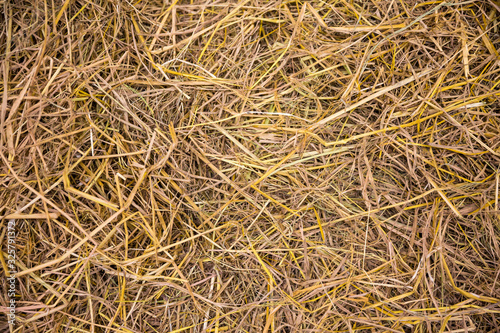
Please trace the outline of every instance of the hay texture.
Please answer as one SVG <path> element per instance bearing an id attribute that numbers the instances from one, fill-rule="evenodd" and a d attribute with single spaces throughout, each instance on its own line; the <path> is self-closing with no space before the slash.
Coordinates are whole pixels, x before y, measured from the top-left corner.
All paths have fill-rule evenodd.
<path id="1" fill-rule="evenodd" d="M 500 328 L 500 5 L 499 1 L 331 0 L 295 1 L 115 0 L 2 0 L 0 39 L 0 217 L 1 266 L 0 332 L 404 332 L 498 332 Z M 9 302 L 7 277 L 16 277 L 16 324 L 8 325 Z M 16 274 L 9 267 L 8 224 L 15 225 Z"/>

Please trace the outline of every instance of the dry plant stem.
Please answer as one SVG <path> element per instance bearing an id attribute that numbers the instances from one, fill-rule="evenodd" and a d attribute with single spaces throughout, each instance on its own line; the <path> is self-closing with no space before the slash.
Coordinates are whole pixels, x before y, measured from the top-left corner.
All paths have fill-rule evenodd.
<path id="1" fill-rule="evenodd" d="M 1 2 L 0 55 L 0 264 L 5 278 L 15 276 L 16 326 L 8 326 L 9 283 L 0 284 L 0 332 L 354 332 L 492 332 L 500 330 L 500 78 L 500 13 L 497 1 L 372 1 L 267 1 L 255 0 L 231 1 L 172 0 L 160 1 L 42 1 L 6 0 Z M 15 234 L 16 274 L 11 274 L 12 240 Z"/>

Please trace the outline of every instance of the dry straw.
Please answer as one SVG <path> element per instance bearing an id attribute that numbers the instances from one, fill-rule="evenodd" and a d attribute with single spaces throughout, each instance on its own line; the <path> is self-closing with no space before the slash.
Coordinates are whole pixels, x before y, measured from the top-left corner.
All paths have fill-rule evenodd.
<path id="1" fill-rule="evenodd" d="M 500 328 L 500 173 L 500 3 L 496 0 L 469 1 L 333 0 L 296 1 L 112 0 L 2 0 L 0 39 L 1 64 L 0 155 L 0 262 L 7 277 L 7 223 L 16 221 L 17 325 L 7 326 L 8 284 L 1 282 L 0 332 L 498 332 Z"/>

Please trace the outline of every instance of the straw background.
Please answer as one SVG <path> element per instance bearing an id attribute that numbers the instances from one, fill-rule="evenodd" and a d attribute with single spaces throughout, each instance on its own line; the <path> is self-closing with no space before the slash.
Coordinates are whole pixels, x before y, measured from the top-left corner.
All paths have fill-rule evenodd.
<path id="1" fill-rule="evenodd" d="M 0 59 L 0 241 L 1 245 L 0 332 L 498 332 L 500 328 L 500 3 L 496 0 L 471 1 L 333 0 L 294 1 L 118 0 L 1 0 Z M 7 222 L 16 221 L 17 325 L 7 325 Z"/>

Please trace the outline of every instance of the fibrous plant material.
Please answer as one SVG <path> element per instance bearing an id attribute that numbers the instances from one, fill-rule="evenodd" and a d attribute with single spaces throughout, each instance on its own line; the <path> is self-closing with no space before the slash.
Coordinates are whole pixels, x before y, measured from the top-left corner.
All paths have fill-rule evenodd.
<path id="1" fill-rule="evenodd" d="M 0 332 L 491 332 L 500 330 L 500 3 L 495 0 L 470 1 L 328 0 L 299 1 L 111 0 L 2 0 L 0 39 L 1 66 L 0 151 L 0 232 L 2 276 L 0 300 Z M 15 324 L 9 324 L 11 302 L 15 303 Z M 11 282 L 15 284 L 15 296 L 10 295 Z"/>

